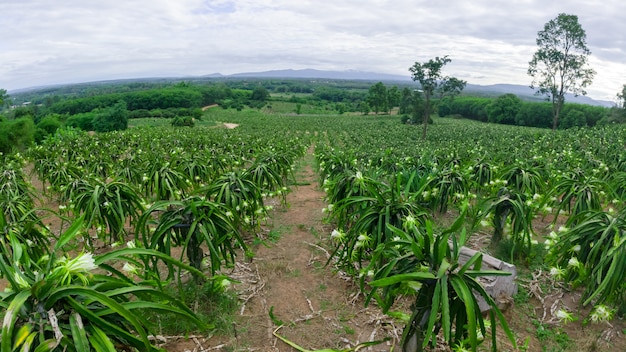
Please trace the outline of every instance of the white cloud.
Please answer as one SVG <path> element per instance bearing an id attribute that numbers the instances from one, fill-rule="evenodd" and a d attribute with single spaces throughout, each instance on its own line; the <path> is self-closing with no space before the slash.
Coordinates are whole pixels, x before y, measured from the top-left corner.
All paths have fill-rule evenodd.
<path id="1" fill-rule="evenodd" d="M 626 79 L 626 64 L 622 63 L 626 48 L 626 34 L 622 29 L 626 14 L 626 3 L 615 1 L 604 2 L 532 0 L 509 2 L 450 0 L 446 1 L 384 0 L 323 0 L 313 1 L 269 0 L 135 0 L 95 1 L 67 0 L 56 2 L 41 0 L 21 0 L 4 5 L 0 23 L 1 28 L 11 28 L 0 43 L 0 87 L 12 89 L 38 85 L 133 77 L 197 75 L 219 72 L 226 74 L 256 70 L 313 68 L 343 70 L 352 69 L 409 75 L 408 68 L 416 61 L 425 61 L 436 56 L 449 55 L 452 61 L 445 72 L 475 84 L 511 83 L 528 85 L 531 80 L 526 74 L 528 63 L 535 49 L 535 37 L 545 23 L 562 12 L 576 14 L 587 33 L 587 42 L 592 52 L 591 65 L 599 73 L 588 93 L 596 99 L 612 99 Z"/>

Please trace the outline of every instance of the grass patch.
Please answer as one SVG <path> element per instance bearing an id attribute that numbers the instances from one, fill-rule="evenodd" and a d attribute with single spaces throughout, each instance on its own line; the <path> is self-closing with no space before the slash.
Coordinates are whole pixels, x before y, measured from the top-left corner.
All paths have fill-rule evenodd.
<path id="1" fill-rule="evenodd" d="M 233 329 L 235 320 L 239 306 L 239 302 L 235 293 L 222 288 L 216 283 L 211 281 L 198 285 L 193 282 L 183 283 L 183 297 L 180 297 L 178 289 L 174 287 L 166 289 L 167 293 L 178 298 L 194 311 L 201 320 L 212 326 L 211 333 L 224 336 L 229 336 L 233 334 Z M 207 333 L 207 331 L 198 331 L 196 326 L 174 314 L 164 314 L 153 311 L 144 311 L 140 313 L 146 320 L 154 325 L 154 330 L 163 335 L 184 335 L 198 333 Z"/>

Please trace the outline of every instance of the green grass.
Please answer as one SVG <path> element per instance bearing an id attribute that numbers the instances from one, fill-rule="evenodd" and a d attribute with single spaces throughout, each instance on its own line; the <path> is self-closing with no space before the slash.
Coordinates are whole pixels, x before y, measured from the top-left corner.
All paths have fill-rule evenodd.
<path id="1" fill-rule="evenodd" d="M 185 296 L 180 299 L 197 313 L 199 318 L 203 321 L 215 327 L 210 331 L 216 335 L 229 336 L 234 333 L 234 326 L 235 320 L 239 306 L 239 301 L 234 291 L 222 291 L 214 289 L 210 282 L 198 285 L 193 282 L 184 283 L 183 290 Z M 182 335 L 198 333 L 206 333 L 206 331 L 197 331 L 196 327 L 191 323 L 172 314 L 160 314 L 150 311 L 141 313 L 147 320 L 155 325 L 154 330 L 162 335 Z M 178 296 L 178 290 L 173 287 L 166 290 L 173 296 Z"/>
<path id="2" fill-rule="evenodd" d="M 557 327 L 552 327 L 546 324 L 541 323 L 537 320 L 531 321 L 536 328 L 536 335 L 542 346 L 542 350 L 545 351 L 552 352 L 569 351 L 572 346 L 572 341 L 570 337 L 561 329 Z"/>

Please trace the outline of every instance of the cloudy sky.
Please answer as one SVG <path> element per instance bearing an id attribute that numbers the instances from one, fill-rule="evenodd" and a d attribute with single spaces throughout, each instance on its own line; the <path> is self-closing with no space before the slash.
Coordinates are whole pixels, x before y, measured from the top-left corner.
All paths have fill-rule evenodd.
<path id="1" fill-rule="evenodd" d="M 612 100 L 626 82 L 626 2 L 622 0 L 587 1 L 569 0 L 427 0 L 69 0 L 1 0 L 0 25 L 3 34 L 0 42 L 0 87 L 9 90 L 49 84 L 83 82 L 121 78 L 164 77 L 288 69 L 353 70 L 409 75 L 408 69 L 416 61 L 423 62 L 435 57 L 448 55 L 453 61 L 445 67 L 444 73 L 477 84 L 507 83 L 529 85 L 532 79 L 526 74 L 529 61 L 537 48 L 535 39 L 545 23 L 563 13 L 576 15 L 587 34 L 587 44 L 592 53 L 589 64 L 598 72 L 587 94 L 594 99 Z"/>

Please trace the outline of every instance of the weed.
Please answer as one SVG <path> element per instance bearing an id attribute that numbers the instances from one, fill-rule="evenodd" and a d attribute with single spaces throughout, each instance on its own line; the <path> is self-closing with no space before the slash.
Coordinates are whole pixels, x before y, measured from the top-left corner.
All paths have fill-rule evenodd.
<path id="1" fill-rule="evenodd" d="M 229 335 L 233 333 L 233 326 L 239 304 L 236 294 L 229 291 L 223 291 L 217 288 L 213 283 L 209 282 L 199 285 L 192 282 L 188 282 L 183 285 L 183 296 L 181 299 L 187 305 L 193 309 L 200 319 L 215 326 L 213 332 L 219 335 Z M 197 328 L 191 323 L 172 314 L 156 313 L 152 311 L 146 311 L 141 313 L 148 321 L 153 323 L 158 326 L 159 334 L 166 335 L 182 335 L 197 331 Z M 177 288 L 172 287 L 167 289 L 169 294 L 176 296 L 179 292 Z"/>
<path id="2" fill-rule="evenodd" d="M 536 329 L 536 335 L 542 345 L 544 351 L 567 351 L 570 346 L 572 341 L 570 337 L 561 329 L 557 327 L 553 328 L 535 319 L 531 320 Z"/>
<path id="3" fill-rule="evenodd" d="M 274 306 L 271 306 L 269 312 L 269 316 L 272 321 L 274 325 L 278 326 L 282 326 L 284 325 L 283 321 L 278 319 L 274 314 Z"/>
<path id="4" fill-rule="evenodd" d="M 301 275 L 301 271 L 298 269 L 294 269 L 296 270 L 291 270 L 286 274 L 290 277 L 300 277 Z"/>

